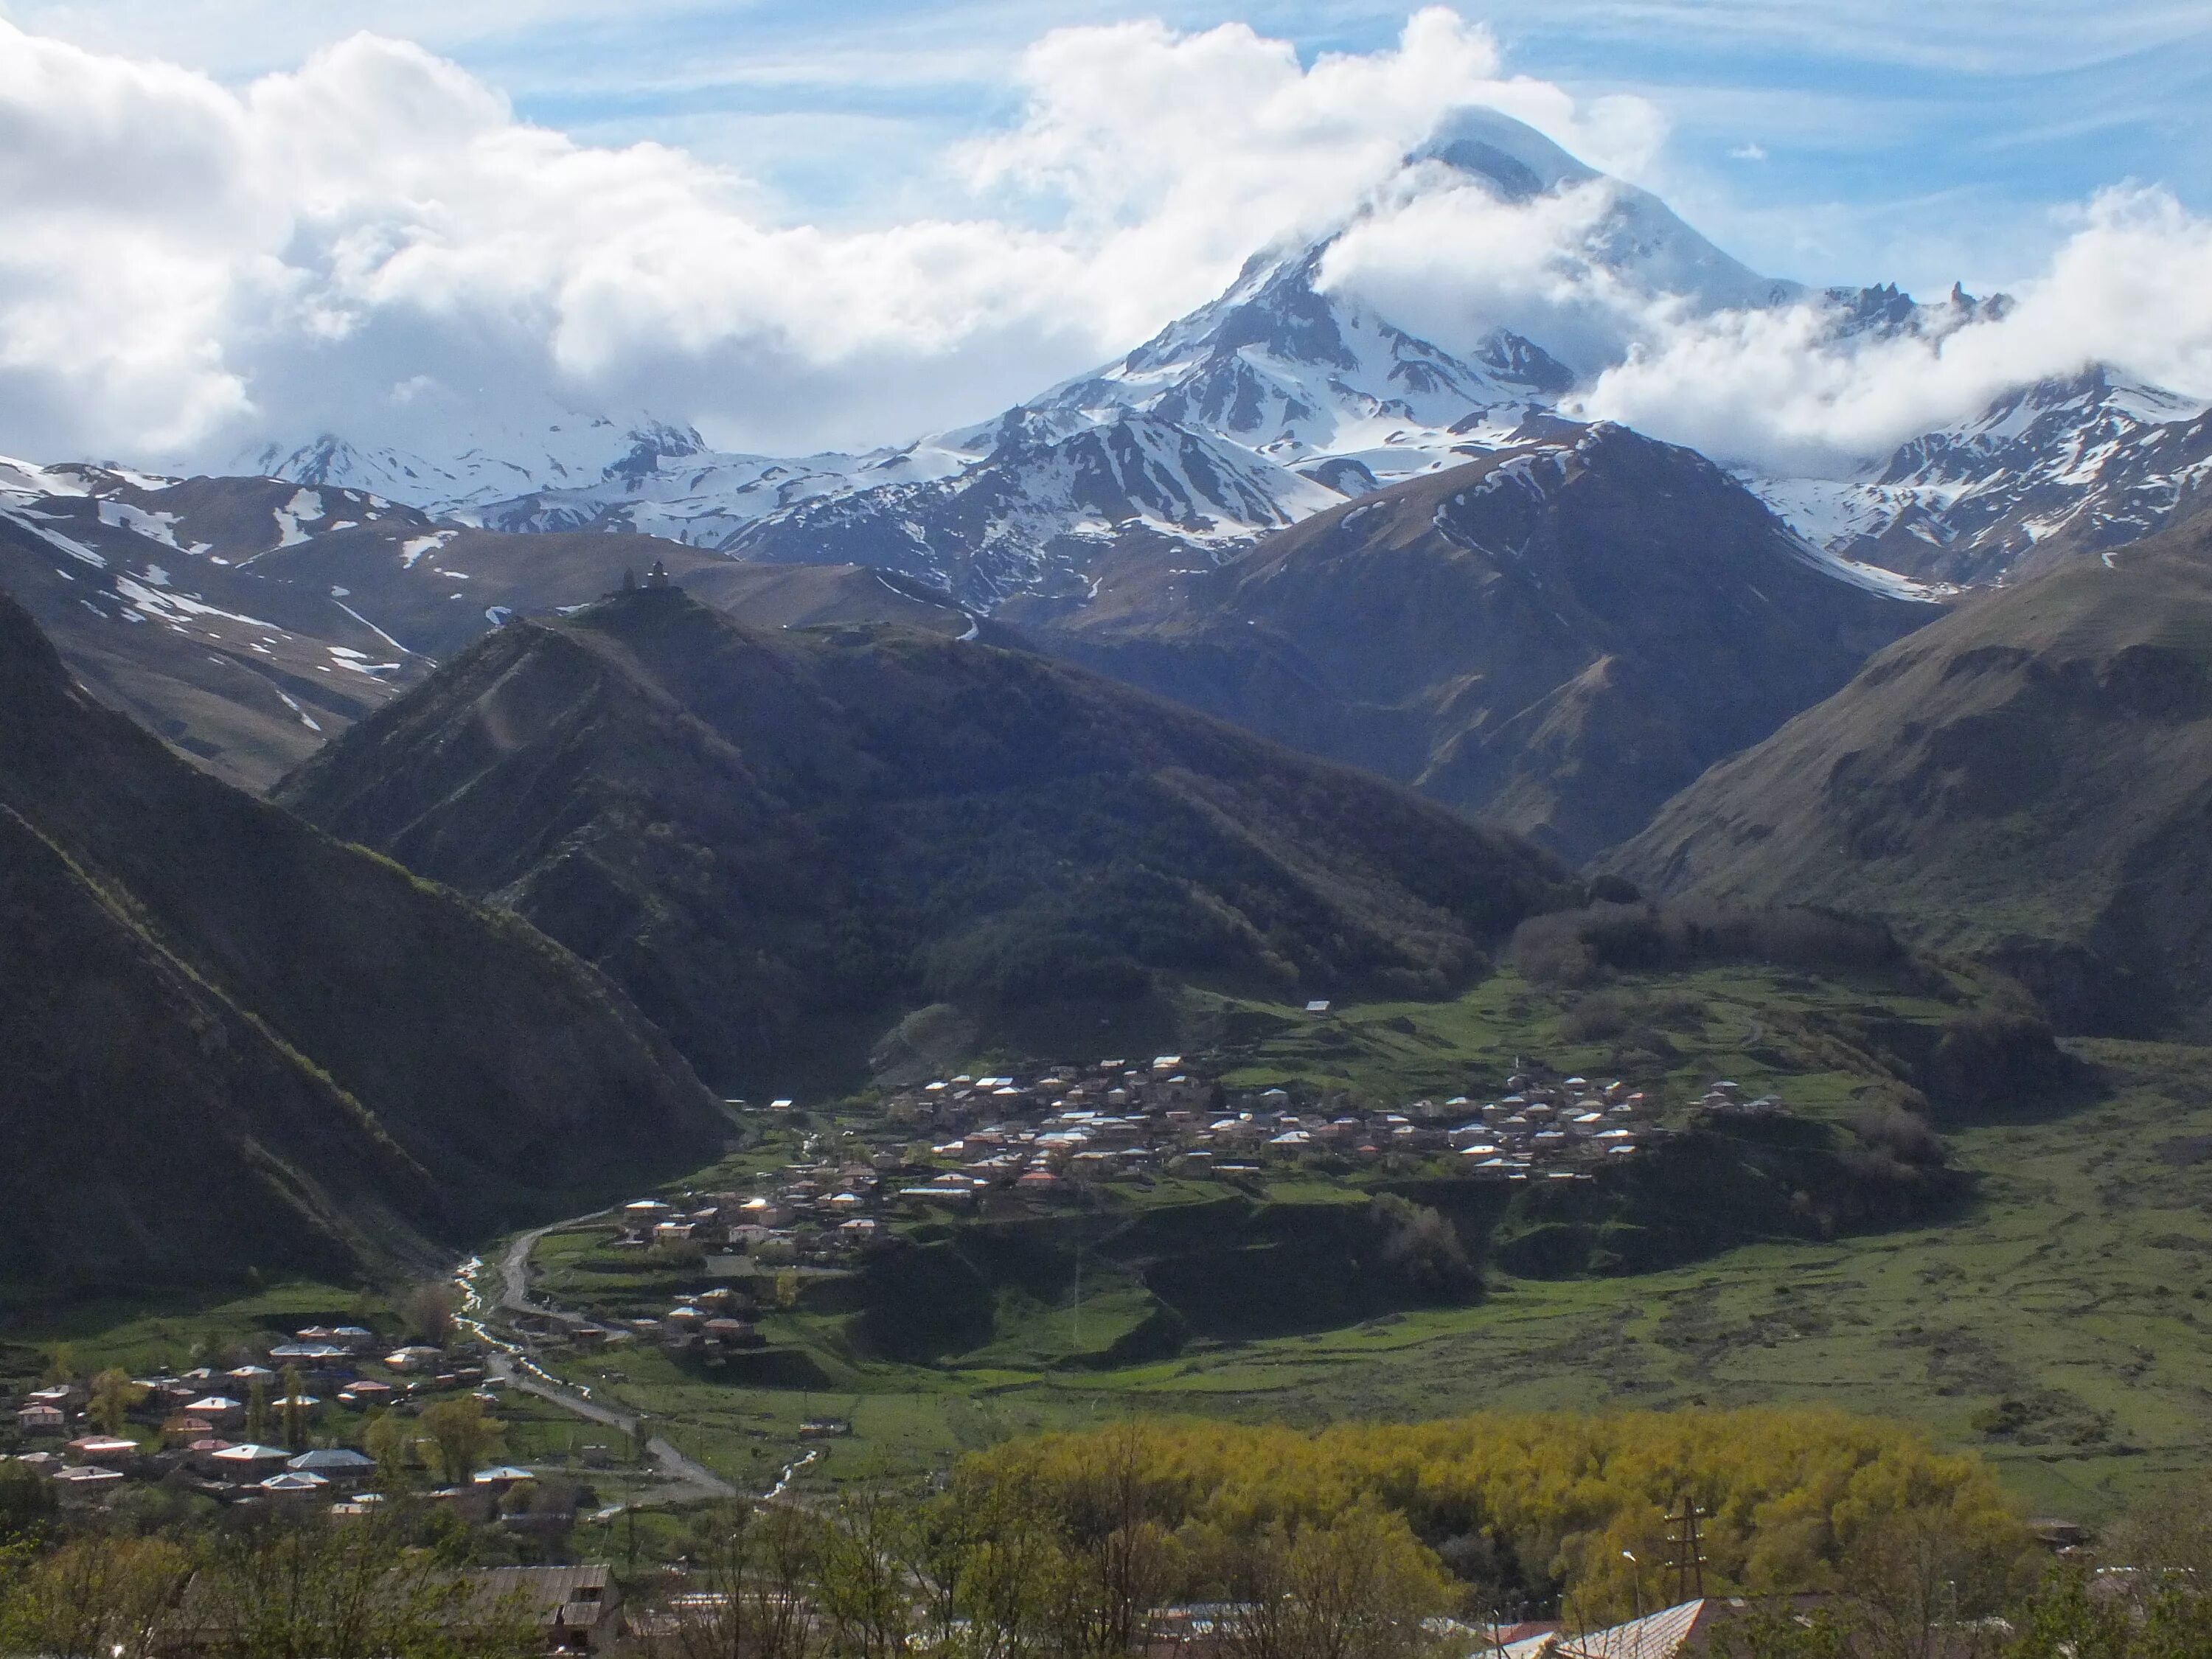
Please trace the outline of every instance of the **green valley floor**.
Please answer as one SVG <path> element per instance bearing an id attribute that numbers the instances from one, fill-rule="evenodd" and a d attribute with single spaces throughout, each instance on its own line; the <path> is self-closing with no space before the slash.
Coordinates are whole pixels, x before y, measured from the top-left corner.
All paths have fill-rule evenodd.
<path id="1" fill-rule="evenodd" d="M 841 1338 L 842 1313 L 798 1299 L 761 1328 L 796 1370 L 755 1371 L 760 1383 L 807 1377 L 810 1386 L 748 1386 L 699 1372 L 647 1347 L 549 1362 L 596 1397 L 647 1412 L 652 1431 L 747 1489 L 764 1489 L 807 1450 L 803 1484 L 920 1473 L 1008 1436 L 1158 1412 L 1302 1423 L 1431 1417 L 1486 1409 L 1628 1409 L 1812 1401 L 1922 1425 L 1940 1444 L 1982 1451 L 2031 1510 L 2094 1521 L 2176 1473 L 2207 1468 L 2212 1380 L 2212 1092 L 2205 1049 L 2093 1040 L 2069 1045 L 2100 1080 L 2051 1106 L 1948 1125 L 1954 1161 L 1976 1176 L 1972 1199 L 1944 1222 L 1823 1242 L 1759 1243 L 1681 1268 L 1608 1278 L 1538 1280 L 1497 1276 L 1479 1304 L 1391 1315 L 1334 1330 L 1241 1342 L 1200 1337 L 1171 1359 L 1114 1369 L 1076 1368 L 1133 1318 L 1103 1270 L 1079 1304 L 1036 1305 L 1014 1336 L 932 1368 L 867 1358 Z M 1537 992 L 1504 975 L 1456 1003 L 1348 1010 L 1329 1028 L 1248 1007 L 1237 1083 L 1296 1076 L 1320 1086 L 1426 1088 L 1494 1072 L 1516 1045 L 1547 1044 L 1561 1064 L 1596 1064 L 1616 1038 L 1567 1020 L 1577 997 Z M 1697 999 L 1702 1018 L 1678 1015 L 1667 1078 L 1735 1073 L 1816 1115 L 1846 1112 L 1866 1085 L 1816 1013 L 1878 1013 L 1876 991 L 1733 969 L 1613 988 L 1633 1018 L 1664 1022 L 1669 997 Z M 347 1293 L 288 1287 L 180 1314 L 84 1310 L 60 1322 L 19 1311 L 7 1336 L 19 1358 L 30 1343 L 74 1340 L 82 1359 L 172 1358 L 185 1341 L 290 1315 L 345 1313 Z M 590 1283 L 592 1227 L 551 1233 L 540 1247 L 541 1288 L 555 1298 Z M 556 1457 L 573 1434 L 550 1423 L 523 1438 Z M 1163 1182 L 1154 1202 L 1197 1201 L 1180 1183 Z M 850 1425 L 828 1439 L 801 1436 L 804 1422 Z M 1890 1014 L 1923 1006 L 1889 992 Z"/>

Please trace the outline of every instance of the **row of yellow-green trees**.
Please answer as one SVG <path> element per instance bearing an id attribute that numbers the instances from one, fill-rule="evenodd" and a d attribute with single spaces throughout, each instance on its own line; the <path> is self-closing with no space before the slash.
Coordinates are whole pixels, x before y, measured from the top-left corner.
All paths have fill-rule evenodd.
<path id="1" fill-rule="evenodd" d="M 811 1655 L 1112 1656 L 1146 1651 L 1164 1630 L 1203 1631 L 1212 1651 L 1244 1659 L 1390 1659 L 1418 1654 L 1476 1654 L 1500 1621 L 1547 1613 L 1582 1632 L 1656 1610 L 1694 1591 L 1741 1600 L 1717 1640 L 1757 1659 L 2117 1659 L 2149 1654 L 2212 1659 L 2212 1618 L 2195 1594 L 2198 1571 L 2174 1553 L 2186 1505 L 2116 1535 L 2142 1571 L 2106 1580 L 2129 1594 L 2089 1595 L 2085 1571 L 2042 1551 L 1981 1459 L 1939 1452 L 1915 1431 L 1827 1411 L 1736 1411 L 1585 1416 L 1487 1415 L 1418 1425 L 1340 1426 L 1318 1432 L 1204 1422 L 1141 1422 L 1012 1443 L 972 1459 L 926 1496 L 860 1492 L 824 1508 L 735 1506 L 702 1518 L 690 1542 L 685 1594 L 644 1625 L 644 1638 L 677 1659 L 808 1659 Z"/>
<path id="2" fill-rule="evenodd" d="M 694 1513 L 672 1561 L 649 1565 L 631 1586 L 636 1647 L 663 1659 L 1101 1659 L 1149 1650 L 1166 1629 L 1194 1632 L 1232 1659 L 1370 1659 L 1478 1651 L 1494 1621 L 1547 1613 L 1585 1631 L 1668 1605 L 1691 1588 L 1747 1601 L 1725 1636 L 1753 1659 L 2212 1659 L 2212 1540 L 2200 1504 L 2178 1499 L 2112 1533 L 2098 1581 L 2040 1551 L 1984 1462 L 1939 1451 L 1912 1431 L 1828 1411 L 1486 1415 L 1416 1425 L 1344 1425 L 1316 1431 L 1188 1421 L 1141 1421 L 1010 1443 L 976 1456 L 922 1490 L 867 1488 L 810 1501 L 738 1502 Z M 270 1518 L 257 1527 L 143 1537 L 49 1517 L 21 1528 L 0 1582 L 0 1651 L 140 1659 L 182 1650 L 242 1659 L 337 1659 L 504 1650 L 520 1638 L 493 1620 L 457 1618 L 452 1572 L 467 1540 L 408 1531 L 409 1500 L 395 1492 L 374 1522 Z M 1693 1566 L 1684 1520 L 1699 1522 Z"/>

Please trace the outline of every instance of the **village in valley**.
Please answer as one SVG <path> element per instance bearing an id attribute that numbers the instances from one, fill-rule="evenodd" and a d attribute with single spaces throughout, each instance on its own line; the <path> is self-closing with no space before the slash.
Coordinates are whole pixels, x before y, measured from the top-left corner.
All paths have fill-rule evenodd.
<path id="1" fill-rule="evenodd" d="M 517 1238 L 504 1260 L 466 1263 L 446 1304 L 383 1331 L 360 1323 L 303 1325 L 179 1371 L 59 1377 L 20 1391 L 0 1479 L 33 1477 L 68 1511 L 120 1513 L 131 1492 L 341 1524 L 435 1510 L 517 1565 L 472 1569 L 459 1620 L 496 1591 L 553 1653 L 684 1644 L 729 1611 L 678 1575 L 669 1593 L 625 1607 L 622 1574 L 601 1559 L 625 1515 L 633 1553 L 640 1513 L 676 1518 L 704 1499 L 836 1502 L 838 1444 L 854 1428 L 829 1396 L 799 1392 L 799 1413 L 779 1432 L 749 1428 L 757 1491 L 722 1478 L 653 1435 L 623 1382 L 646 1365 L 748 1399 L 753 1384 L 788 1393 L 789 1316 L 858 1281 L 886 1254 L 994 1224 L 1049 1226 L 1056 1220 L 1322 1188 L 1352 1196 L 1443 1182 L 1507 1190 L 1604 1184 L 1698 1122 L 1778 1117 L 1782 1103 L 1717 1080 L 1691 1101 L 1523 1062 L 1491 1097 L 1459 1094 L 1378 1108 L 1340 1092 L 1230 1085 L 1200 1057 L 1163 1056 L 951 1076 L 824 1108 L 785 1100 L 726 1103 L 737 1133 L 723 1161 L 685 1183 Z M 1615 1633 L 1663 1654 L 1697 1649 L 1747 1605 L 1694 1597 L 1668 1612 L 1570 1642 L 1557 1620 L 1434 1626 L 1444 1650 L 1607 1655 Z M 1208 1603 L 1156 1608 L 1145 1651 L 1190 1656 L 1231 1650 L 1241 1610 Z"/>
<path id="2" fill-rule="evenodd" d="M 1005 1222 L 1203 1200 L 1208 1192 L 1264 1194 L 1273 1183 L 1299 1181 L 1362 1192 L 1371 1183 L 1428 1180 L 1507 1183 L 1589 1182 L 1659 1146 L 1686 1122 L 1716 1113 L 1753 1117 L 1783 1109 L 1771 1095 L 1748 1101 L 1735 1082 L 1716 1081 L 1686 1110 L 1669 1112 L 1647 1091 L 1528 1067 L 1510 1074 L 1498 1098 L 1419 1098 L 1390 1109 L 1363 1109 L 1346 1098 L 1297 1097 L 1282 1086 L 1232 1090 L 1197 1060 L 1170 1055 L 1042 1068 L 1027 1075 L 961 1074 L 894 1091 L 864 1114 L 810 1112 L 791 1100 L 730 1103 L 761 1147 L 785 1149 L 787 1158 L 744 1159 L 744 1187 L 693 1186 L 630 1202 L 581 1226 L 601 1267 L 631 1260 L 676 1270 L 637 1279 L 684 1285 L 659 1306 L 620 1289 L 576 1307 L 536 1307 L 520 1316 L 532 1340 L 551 1347 L 594 1349 L 642 1341 L 709 1362 L 765 1346 L 758 1319 L 817 1274 L 848 1273 L 902 1236 L 976 1222 Z"/>
<path id="3" fill-rule="evenodd" d="M 658 1306 L 633 1297 L 576 1309 L 534 1297 L 501 1314 L 530 1351 L 605 1350 L 641 1342 L 708 1359 L 763 1346 L 759 1315 L 793 1293 L 779 1274 L 846 1271 L 912 1227 L 1080 1207 L 1120 1188 L 1133 1198 L 1169 1185 L 1262 1188 L 1270 1179 L 1420 1176 L 1499 1182 L 1589 1181 L 1674 1133 L 1656 1099 L 1622 1083 L 1516 1071 L 1497 1099 L 1418 1099 L 1389 1111 L 1294 1097 L 1283 1087 L 1232 1091 L 1196 1060 L 1173 1054 L 1005 1075 L 958 1075 L 891 1091 L 866 1113 L 822 1117 L 788 1101 L 732 1103 L 752 1155 L 746 1188 L 643 1197 L 577 1224 L 605 1255 L 664 1269 L 641 1278 L 694 1282 Z M 135 1377 L 68 1378 L 27 1389 L 13 1404 L 14 1463 L 90 1502 L 127 1484 L 169 1482 L 220 1501 L 328 1504 L 343 1515 L 372 1501 L 377 1461 L 358 1443 L 373 1419 L 498 1405 L 501 1356 L 465 1328 L 448 1328 L 441 1342 L 383 1342 L 367 1327 L 308 1326 L 234 1356 L 240 1364 Z M 437 1498 L 473 1510 L 514 1510 L 532 1472 L 504 1465 L 450 1470 Z M 1776 1107 L 1724 1081 L 1713 1084 L 1692 1110 L 1754 1112 Z"/>

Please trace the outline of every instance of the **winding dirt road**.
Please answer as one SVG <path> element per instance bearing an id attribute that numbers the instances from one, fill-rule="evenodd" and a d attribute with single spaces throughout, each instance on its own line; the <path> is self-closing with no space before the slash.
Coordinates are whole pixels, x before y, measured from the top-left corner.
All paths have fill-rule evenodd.
<path id="1" fill-rule="evenodd" d="M 648 1420 L 644 1413 L 601 1402 L 551 1375 L 530 1356 L 527 1334 L 517 1329 L 513 1341 L 492 1330 L 488 1322 L 495 1309 L 487 1305 L 477 1281 L 486 1264 L 472 1257 L 454 1277 L 468 1304 L 456 1319 L 493 1349 L 487 1373 L 505 1385 L 548 1401 L 580 1418 L 634 1437 Z M 657 1435 L 644 1439 L 643 1449 L 653 1461 L 665 1482 L 630 1501 L 638 1506 L 706 1501 L 738 1496 L 738 1488 Z M 517 1235 L 500 1260 L 496 1308 L 583 1327 L 592 1322 L 572 1312 L 532 1300 L 529 1292 L 529 1260 L 538 1242 L 556 1229 L 599 1218 L 604 1210 Z"/>

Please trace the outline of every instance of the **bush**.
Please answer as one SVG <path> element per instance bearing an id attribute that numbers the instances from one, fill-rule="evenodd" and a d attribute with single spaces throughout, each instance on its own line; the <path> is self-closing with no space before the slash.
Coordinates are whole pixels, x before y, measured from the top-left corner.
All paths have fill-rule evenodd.
<path id="1" fill-rule="evenodd" d="M 1383 1260 L 1421 1294 L 1443 1297 L 1460 1295 L 1474 1287 L 1480 1279 L 1454 1225 L 1437 1211 L 1389 1194 L 1376 1199 L 1370 1213 L 1387 1230 L 1382 1253 Z"/>
<path id="2" fill-rule="evenodd" d="M 1922 1117 L 1892 1103 L 1865 1109 L 1853 1117 L 1850 1126 L 1859 1142 L 1869 1149 L 1887 1152 L 1902 1164 L 1923 1167 L 1940 1165 L 1946 1160 L 1947 1150 L 1940 1135 Z"/>
<path id="3" fill-rule="evenodd" d="M 1597 990 L 1583 995 L 1563 1018 L 1560 1028 L 1562 1036 L 1571 1042 L 1596 1042 L 1617 1036 L 1628 1029 L 1632 1016 L 1628 1004 L 1617 994 Z"/>
<path id="4" fill-rule="evenodd" d="M 2051 1022 L 2033 1004 L 2008 1000 L 1986 1007 L 1964 1011 L 1948 1018 L 1921 1080 L 1928 1093 L 1941 1099 L 1973 1107 L 1997 1105 L 2014 1097 L 2039 1092 L 2065 1079 L 2072 1062 L 2057 1047 Z"/>

